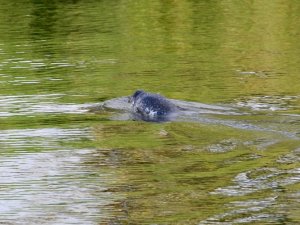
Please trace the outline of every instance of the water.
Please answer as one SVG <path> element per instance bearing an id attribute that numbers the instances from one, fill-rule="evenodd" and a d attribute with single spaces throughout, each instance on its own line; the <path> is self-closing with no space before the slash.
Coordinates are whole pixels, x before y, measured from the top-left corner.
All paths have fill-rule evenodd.
<path id="1" fill-rule="evenodd" d="M 1 1 L 0 10 L 0 223 L 5 224 L 230 224 L 296 224 L 300 222 L 300 103 L 299 16 L 300 4 L 296 1 L 101 1 L 30 1 L 16 1 Z M 150 123 L 139 121 L 132 121 L 124 111 L 127 106 L 115 100 L 132 94 L 136 89 L 159 93 L 193 110 L 173 121 L 165 123 Z M 105 101 L 108 107 L 104 110 L 89 110 Z"/>

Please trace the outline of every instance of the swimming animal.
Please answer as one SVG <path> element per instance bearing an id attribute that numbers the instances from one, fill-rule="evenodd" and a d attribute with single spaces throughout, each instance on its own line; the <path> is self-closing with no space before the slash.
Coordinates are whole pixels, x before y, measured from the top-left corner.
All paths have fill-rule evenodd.
<path id="1" fill-rule="evenodd" d="M 158 94 L 149 93 L 142 90 L 137 90 L 129 99 L 129 101 L 132 105 L 132 113 L 134 117 L 134 119 L 144 120 L 145 121 L 160 122 L 167 121 L 174 117 L 179 108 L 174 104 L 170 101 L 164 97 Z"/>

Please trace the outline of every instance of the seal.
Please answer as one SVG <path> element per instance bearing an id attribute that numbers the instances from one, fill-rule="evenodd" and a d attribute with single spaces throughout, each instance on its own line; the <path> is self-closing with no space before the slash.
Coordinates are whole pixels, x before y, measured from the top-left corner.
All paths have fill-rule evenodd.
<path id="1" fill-rule="evenodd" d="M 178 107 L 170 101 L 164 97 L 158 94 L 149 93 L 142 90 L 137 90 L 129 99 L 129 101 L 132 105 L 132 112 L 134 119 L 135 119 L 154 122 L 160 122 L 167 121 L 173 118 L 178 110 Z"/>

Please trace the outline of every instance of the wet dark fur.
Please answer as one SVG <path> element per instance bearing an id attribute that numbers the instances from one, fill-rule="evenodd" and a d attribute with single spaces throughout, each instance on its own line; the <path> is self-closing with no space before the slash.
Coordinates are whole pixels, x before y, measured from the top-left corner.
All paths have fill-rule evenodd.
<path id="1" fill-rule="evenodd" d="M 167 121 L 171 119 L 177 111 L 178 108 L 166 98 L 158 94 L 154 94 L 145 92 L 141 90 L 137 90 L 130 98 L 129 100 L 132 104 L 132 109 L 134 118 L 146 121 L 151 121 L 158 122 Z"/>

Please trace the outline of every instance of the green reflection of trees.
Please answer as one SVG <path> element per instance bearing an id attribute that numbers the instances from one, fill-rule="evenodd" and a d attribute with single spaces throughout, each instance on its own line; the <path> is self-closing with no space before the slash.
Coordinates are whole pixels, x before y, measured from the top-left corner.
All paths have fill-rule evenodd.
<path id="1" fill-rule="evenodd" d="M 174 98 L 187 98 L 202 101 L 226 101 L 240 96 L 258 94 L 277 94 L 289 92 L 294 95 L 298 93 L 298 84 L 289 89 L 290 82 L 298 77 L 299 66 L 290 67 L 291 62 L 295 62 L 294 47 L 288 40 L 295 36 L 285 30 L 285 25 L 290 22 L 295 23 L 296 18 L 290 21 L 291 17 L 287 18 L 288 12 L 296 2 L 287 4 L 281 1 L 205 1 L 201 2 L 181 1 L 153 1 L 149 2 L 141 1 L 137 3 L 133 1 L 120 2 L 120 29 L 121 33 L 120 50 L 121 55 L 117 57 L 122 61 L 119 78 L 123 81 L 121 86 L 138 88 L 142 87 L 149 90 L 169 92 Z M 243 76 L 237 71 L 256 72 L 254 76 Z"/>
<path id="2" fill-rule="evenodd" d="M 293 140 L 285 140 L 276 135 L 260 132 L 243 131 L 215 125 L 203 125 L 191 123 L 169 123 L 163 124 L 133 123 L 116 122 L 99 125 L 94 128 L 95 144 L 104 148 L 105 156 L 99 164 L 111 167 L 122 179 L 115 181 L 111 190 L 126 197 L 124 201 L 126 206 L 119 209 L 127 212 L 123 220 L 130 224 L 168 223 L 173 224 L 196 224 L 212 216 L 221 214 L 228 211 L 227 205 L 235 201 L 245 201 L 253 199 L 262 199 L 269 196 L 274 190 L 264 189 L 244 196 L 228 196 L 211 194 L 218 188 L 232 185 L 233 178 L 238 174 L 248 171 L 254 171 L 259 168 L 267 168 L 290 169 L 295 167 L 296 163 L 277 165 L 276 160 L 299 146 L 299 141 Z M 259 147 L 262 140 L 275 140 L 279 142 L 268 146 L 263 150 Z M 234 218 L 242 218 L 246 215 L 237 214 Z M 272 208 L 271 213 L 277 214 L 276 208 Z M 294 185 L 286 188 L 295 188 Z"/>
<path id="3" fill-rule="evenodd" d="M 218 3 L 204 2 L 202 4 L 185 1 L 151 1 L 151 3 L 144 1 L 137 3 L 133 1 L 126 1 L 127 4 L 121 8 L 122 21 L 127 21 L 121 24 L 122 37 L 121 46 L 121 52 L 126 62 L 120 71 L 127 73 L 124 82 L 132 85 L 154 91 L 172 92 L 174 97 L 183 98 L 182 92 L 191 97 L 202 96 L 209 78 L 207 72 L 216 66 L 216 61 L 215 53 L 219 43 L 209 35 L 217 33 L 219 25 L 220 17 L 218 11 Z"/>
<path id="4" fill-rule="evenodd" d="M 288 87 L 293 80 L 299 79 L 299 67 L 294 65 L 298 60 L 295 55 L 298 44 L 290 42 L 296 37 L 294 32 L 299 32 L 299 25 L 292 28 L 287 24 L 296 24 L 298 20 L 295 15 L 295 11 L 299 10 L 299 5 L 294 1 L 284 1 L 279 0 L 275 1 L 245 1 L 233 2 L 225 1 L 222 8 L 228 12 L 224 18 L 224 22 L 226 29 L 223 40 L 224 44 L 221 50 L 222 54 L 232 56 L 224 58 L 224 62 L 230 67 L 244 71 L 262 72 L 263 75 L 240 78 L 240 82 L 233 76 L 234 88 L 240 83 L 239 92 L 243 95 L 249 95 L 258 94 L 262 95 L 285 94 L 289 93 L 293 95 L 298 94 L 299 86 L 295 85 Z"/>
<path id="5" fill-rule="evenodd" d="M 30 43 L 28 58 L 46 58 L 51 61 L 66 60 L 78 66 L 67 71 L 59 70 L 54 72 L 69 81 L 59 85 L 71 92 L 78 92 L 109 97 L 131 93 L 136 87 L 166 94 L 171 97 L 209 102 L 229 101 L 240 96 L 256 94 L 298 94 L 299 85 L 292 81 L 299 79 L 298 46 L 298 18 L 299 4 L 295 1 L 162 1 L 45 1 L 35 1 L 21 1 L 17 4 L 4 2 L 0 8 L 3 21 L 0 25 L 2 30 L 0 37 L 4 43 L 12 43 L 11 50 L 15 48 L 13 43 L 20 42 Z M 238 71 L 259 72 L 252 76 L 241 76 Z M 41 73 L 47 73 L 46 69 Z"/>

